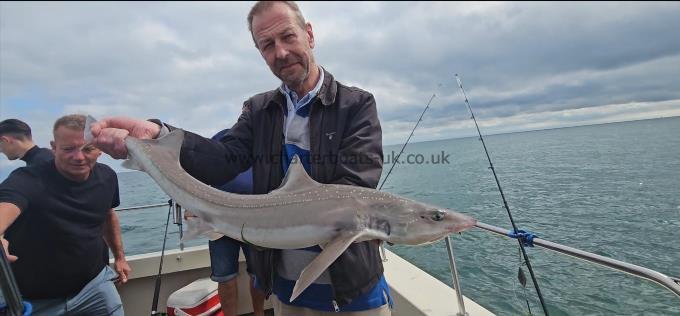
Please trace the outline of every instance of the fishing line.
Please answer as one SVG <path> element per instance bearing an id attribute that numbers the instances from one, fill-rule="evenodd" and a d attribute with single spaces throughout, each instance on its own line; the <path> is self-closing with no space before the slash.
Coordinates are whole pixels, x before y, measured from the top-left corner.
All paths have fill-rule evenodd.
<path id="1" fill-rule="evenodd" d="M 520 232 L 517 228 L 505 197 L 499 180 L 494 167 L 481 132 L 469 102 L 461 81 L 457 73 L 455 76 L 461 92 L 463 94 L 465 103 L 471 115 L 471 119 L 473 120 L 481 142 L 483 146 L 489 165 L 489 169 L 491 169 L 502 199 L 504 207 L 506 210 L 510 220 L 514 232 Z M 531 278 L 535 288 L 545 315 L 548 316 L 548 312 L 542 295 L 528 256 L 524 247 L 523 238 L 517 238 L 517 240 L 525 262 L 530 273 Z"/>
<path id="2" fill-rule="evenodd" d="M 173 206 L 173 201 L 169 199 L 168 203 L 169 205 L 164 236 L 162 249 L 159 266 L 159 270 L 155 281 L 155 285 L 153 298 L 151 311 L 151 315 L 158 315 L 157 310 L 159 297 L 159 293 L 161 284 L 161 278 L 163 263 L 164 256 L 164 252 L 166 244 L 168 229 L 169 224 Z"/>

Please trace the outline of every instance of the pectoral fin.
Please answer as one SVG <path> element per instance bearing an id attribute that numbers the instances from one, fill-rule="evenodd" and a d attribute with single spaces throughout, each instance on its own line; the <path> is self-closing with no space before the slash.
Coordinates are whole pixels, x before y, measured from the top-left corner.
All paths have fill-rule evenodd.
<path id="1" fill-rule="evenodd" d="M 290 300 L 292 302 L 330 266 L 349 246 L 353 242 L 363 235 L 363 232 L 353 234 L 345 233 L 337 236 L 327 244 L 322 247 L 323 251 L 303 269 L 299 278 L 294 286 Z"/>

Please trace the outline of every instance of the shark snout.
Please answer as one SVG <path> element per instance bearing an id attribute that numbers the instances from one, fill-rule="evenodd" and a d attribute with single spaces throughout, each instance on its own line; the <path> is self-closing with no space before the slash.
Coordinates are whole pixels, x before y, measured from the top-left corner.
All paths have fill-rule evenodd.
<path id="1" fill-rule="evenodd" d="M 469 220 L 459 224 L 454 225 L 452 231 L 454 233 L 459 233 L 475 226 L 476 224 L 476 220 L 471 218 Z"/>
<path id="2" fill-rule="evenodd" d="M 468 229 L 476 225 L 476 219 L 466 215 L 449 210 L 447 210 L 449 220 L 451 224 L 449 227 L 450 232 L 455 233 L 459 233 Z"/>

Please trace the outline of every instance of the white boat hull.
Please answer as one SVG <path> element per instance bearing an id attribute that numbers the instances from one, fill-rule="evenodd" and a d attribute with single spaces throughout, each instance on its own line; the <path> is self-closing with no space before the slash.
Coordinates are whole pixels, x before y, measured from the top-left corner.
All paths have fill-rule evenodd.
<path id="1" fill-rule="evenodd" d="M 393 312 L 394 316 L 445 315 L 455 315 L 459 312 L 455 291 L 445 284 L 392 253 L 386 250 L 388 261 L 384 263 L 386 277 L 395 303 Z M 210 276 L 210 261 L 207 245 L 177 250 L 170 250 L 165 253 L 158 307 L 158 312 L 166 312 L 166 300 L 170 294 L 197 279 Z M 150 314 L 160 257 L 160 252 L 130 256 L 127 259 L 133 271 L 127 284 L 118 287 L 127 316 L 144 316 Z M 245 273 L 245 261 L 241 254 L 238 280 L 239 296 L 238 315 L 252 313 L 252 309 L 248 287 L 249 276 Z M 466 297 L 464 301 L 466 312 L 471 316 L 484 316 L 493 314 Z M 271 304 L 266 301 L 265 308 L 271 308 Z"/>

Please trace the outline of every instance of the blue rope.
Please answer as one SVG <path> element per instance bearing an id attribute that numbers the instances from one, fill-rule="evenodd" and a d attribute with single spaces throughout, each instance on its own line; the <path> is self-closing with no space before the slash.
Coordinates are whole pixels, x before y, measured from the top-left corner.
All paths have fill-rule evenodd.
<path id="1" fill-rule="evenodd" d="M 534 238 L 538 238 L 538 236 L 531 232 L 522 230 L 519 230 L 515 231 L 508 231 L 507 236 L 512 238 L 519 239 L 525 247 L 534 247 L 533 240 Z"/>
<path id="2" fill-rule="evenodd" d="M 32 306 L 29 302 L 25 301 L 23 301 L 23 312 L 22 316 L 30 316 L 32 313 Z M 8 307 L 6 304 L 2 303 L 0 303 L 0 314 L 4 315 L 5 312 L 7 312 Z"/>
<path id="3" fill-rule="evenodd" d="M 25 301 L 23 302 L 24 310 L 23 316 L 27 316 L 32 315 L 32 305 L 28 302 Z"/>

